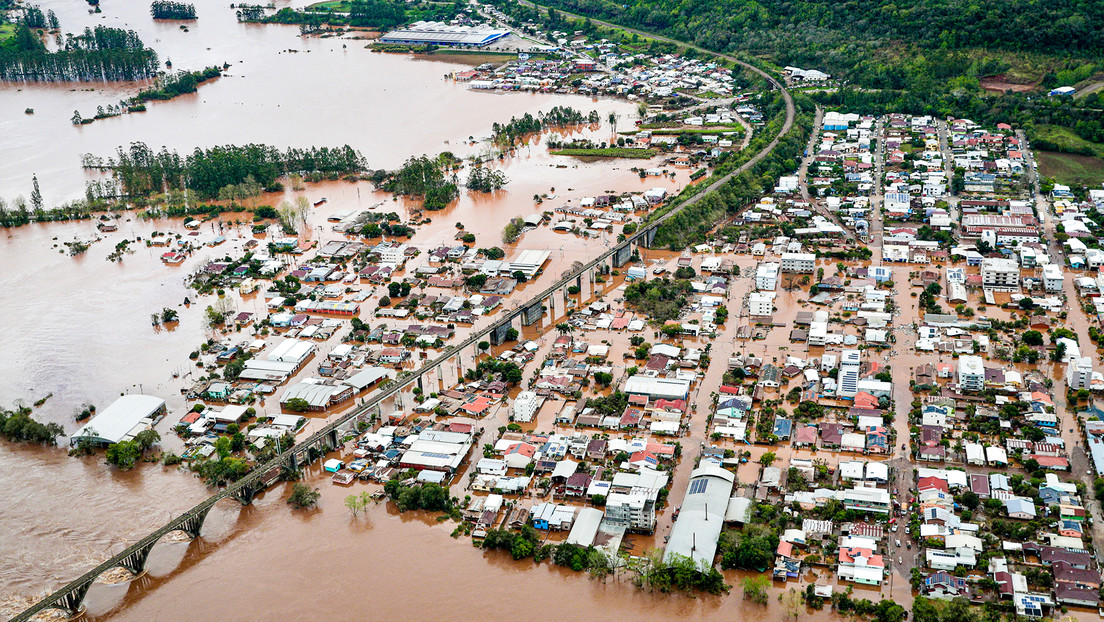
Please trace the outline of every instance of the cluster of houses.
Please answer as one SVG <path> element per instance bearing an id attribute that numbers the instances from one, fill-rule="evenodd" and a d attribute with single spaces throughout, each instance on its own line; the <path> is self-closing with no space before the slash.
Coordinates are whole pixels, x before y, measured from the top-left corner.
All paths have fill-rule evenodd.
<path id="1" fill-rule="evenodd" d="M 588 44 L 561 37 L 559 45 L 583 52 L 581 56 L 567 54 L 545 54 L 546 58 L 534 58 L 525 53 L 516 60 L 499 65 L 489 64 L 454 74 L 455 79 L 476 90 L 489 90 L 600 94 L 662 99 L 683 93 L 693 94 L 702 93 L 726 97 L 732 96 L 738 88 L 731 69 L 712 62 L 672 55 L 633 54 L 617 51 L 617 46 L 608 42 Z"/>
<path id="2" fill-rule="evenodd" d="M 917 472 L 917 499 L 921 516 L 920 535 L 927 544 L 920 588 L 925 595 L 938 598 L 965 597 L 975 601 L 983 598 L 975 581 L 967 581 L 962 577 L 984 566 L 1000 599 L 1011 601 L 1020 616 L 1041 617 L 1056 605 L 1096 607 L 1099 603 L 1100 574 L 1085 543 L 1087 511 L 1075 484 L 1063 481 L 1054 473 L 1048 473 L 1036 490 L 998 472 L 985 473 L 946 469 L 919 468 Z M 1017 521 L 1033 521 L 1042 516 L 1047 521 L 1043 529 L 1024 539 L 996 537 L 964 512 L 970 512 L 954 501 L 955 496 L 969 491 L 983 503 L 987 513 Z M 1029 583 L 1027 575 L 1029 571 L 1050 573 L 1050 581 Z"/>

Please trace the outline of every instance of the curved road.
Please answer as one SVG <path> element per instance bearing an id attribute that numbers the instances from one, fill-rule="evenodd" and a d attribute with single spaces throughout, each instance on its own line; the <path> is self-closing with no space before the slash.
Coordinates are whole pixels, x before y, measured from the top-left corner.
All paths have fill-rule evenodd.
<path id="1" fill-rule="evenodd" d="M 693 205 L 766 157 L 792 128 L 796 115 L 795 106 L 791 95 L 782 83 L 761 69 L 733 57 L 667 38 L 601 21 L 590 20 L 594 23 L 670 43 L 733 62 L 762 76 L 781 92 L 786 105 L 786 117 L 781 129 L 771 142 L 738 168 L 712 182 L 703 190 L 615 246 L 521 305 L 507 313 L 497 322 L 475 333 L 463 342 L 446 350 L 441 356 L 419 369 L 399 379 L 377 393 L 363 405 L 337 418 L 309 437 L 297 442 L 297 448 L 307 448 L 325 442 L 331 431 L 340 431 L 362 414 L 369 412 L 384 400 L 418 380 L 422 375 L 472 346 L 502 324 L 510 322 L 525 309 L 542 302 L 559 289 L 565 287 L 581 275 L 607 260 L 619 250 L 638 242 L 670 218 Z M 37 613 L 49 608 L 72 592 L 93 581 L 102 573 L 121 565 L 125 559 L 154 544 L 169 532 L 182 529 L 196 516 L 205 516 L 212 506 L 223 499 L 235 496 L 244 490 L 256 489 L 274 469 L 280 469 L 285 457 L 278 457 L 262 465 L 258 465 L 250 474 L 211 496 L 65 586 L 54 592 L 13 618 L 13 622 L 27 620 Z M 524 2 L 528 5 L 547 10 L 546 7 Z M 704 421 L 704 412 L 697 416 Z"/>

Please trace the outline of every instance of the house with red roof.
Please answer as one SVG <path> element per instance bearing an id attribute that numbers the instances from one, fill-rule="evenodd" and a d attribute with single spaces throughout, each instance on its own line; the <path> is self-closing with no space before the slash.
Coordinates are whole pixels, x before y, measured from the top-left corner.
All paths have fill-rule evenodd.
<path id="1" fill-rule="evenodd" d="M 473 396 L 469 398 L 460 406 L 460 410 L 472 415 L 481 416 L 487 411 L 493 402 L 490 396 Z"/>
<path id="2" fill-rule="evenodd" d="M 938 490 L 948 494 L 949 488 L 948 484 L 945 480 L 935 477 L 925 477 L 919 479 L 917 491 L 921 492 L 928 490 Z"/>

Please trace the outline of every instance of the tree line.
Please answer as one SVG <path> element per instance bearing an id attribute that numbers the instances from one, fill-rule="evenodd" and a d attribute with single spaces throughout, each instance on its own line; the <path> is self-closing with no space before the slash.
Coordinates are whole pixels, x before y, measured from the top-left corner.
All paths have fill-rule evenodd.
<path id="1" fill-rule="evenodd" d="M 293 24 L 316 28 L 325 24 L 386 30 L 416 21 L 448 21 L 454 19 L 465 6 L 461 3 L 407 3 L 400 0 L 354 0 L 346 5 L 333 9 L 322 7 L 310 7 L 300 10 L 285 7 L 270 15 L 260 5 L 239 5 L 237 12 L 238 20 L 243 22 Z"/>
<path id="2" fill-rule="evenodd" d="M 145 47 L 135 31 L 101 26 L 92 29 L 86 28 L 81 35 L 59 35 L 59 50 L 50 52 L 33 31 L 23 24 L 17 24 L 13 35 L 0 44 L 0 81 L 50 82 L 65 81 L 132 81 L 150 78 L 156 74 L 158 63 L 156 52 Z"/>
<path id="3" fill-rule="evenodd" d="M 45 13 L 37 6 L 32 5 L 24 7 L 21 13 L 17 18 L 17 22 L 22 24 L 32 29 L 55 29 L 59 28 L 59 22 L 57 17 L 53 10 L 49 10 Z M 0 10 L 6 11 L 12 8 L 0 6 Z M 3 23 L 3 18 L 0 18 L 0 23 Z"/>
<path id="4" fill-rule="evenodd" d="M 31 409 L 24 406 L 19 406 L 12 410 L 0 409 L 0 436 L 11 442 L 56 445 L 56 438 L 65 432 L 58 423 L 44 424 L 34 420 L 31 416 Z"/>
<path id="5" fill-rule="evenodd" d="M 718 189 L 670 218 L 657 228 L 652 247 L 658 248 L 666 246 L 674 250 L 703 240 L 709 235 L 715 223 L 726 215 L 736 212 L 773 188 L 778 177 L 796 169 L 796 161 L 804 150 L 812 124 L 811 113 L 813 105 L 804 95 L 796 94 L 794 99 L 798 114 L 790 131 L 782 137 L 775 149 L 748 170 L 736 176 Z M 780 96 L 763 105 L 764 114 L 769 120 L 765 128 L 752 139 L 747 148 L 738 153 L 728 153 L 715 165 L 713 176 L 723 175 L 737 168 L 766 146 L 781 128 L 785 118 L 784 102 Z M 650 222 L 674 209 L 705 188 L 706 183 L 687 188 L 662 208 L 649 215 Z"/>
<path id="6" fill-rule="evenodd" d="M 131 106 L 153 100 L 168 100 L 181 95 L 197 92 L 197 85 L 222 75 L 222 67 L 211 66 L 199 71 L 183 71 L 169 74 L 159 79 L 153 88 L 140 91 L 137 96 L 130 101 Z"/>
<path id="7" fill-rule="evenodd" d="M 547 112 L 540 112 L 535 116 L 526 112 L 521 118 L 511 117 L 510 121 L 504 124 L 494 123 L 492 127 L 492 135 L 495 143 L 501 145 L 512 145 L 525 135 L 533 134 L 551 127 L 566 127 L 601 122 L 597 111 L 591 111 L 588 116 L 576 109 L 566 106 L 555 106 Z"/>
<path id="8" fill-rule="evenodd" d="M 320 147 L 279 149 L 270 145 L 250 144 L 242 146 L 230 145 L 196 149 L 186 157 L 163 147 L 158 153 L 144 143 L 136 142 L 127 147 L 119 147 L 114 159 L 103 160 L 85 155 L 82 159 L 84 167 L 110 169 L 124 194 L 133 197 L 142 197 L 172 189 L 187 189 L 195 191 L 201 198 L 215 198 L 224 186 L 241 184 L 250 176 L 265 189 L 277 190 L 277 178 L 290 173 L 306 174 L 321 173 L 334 175 L 358 173 L 365 170 L 366 164 L 362 155 L 348 145 L 336 148 Z"/>
<path id="9" fill-rule="evenodd" d="M 168 0 L 156 0 L 150 5 L 151 16 L 155 19 L 192 20 L 197 18 L 195 7 L 193 4 Z"/>

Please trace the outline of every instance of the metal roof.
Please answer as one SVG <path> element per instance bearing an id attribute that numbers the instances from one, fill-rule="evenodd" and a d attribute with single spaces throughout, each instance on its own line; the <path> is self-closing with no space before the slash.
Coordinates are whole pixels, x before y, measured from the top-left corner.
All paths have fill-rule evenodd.
<path id="1" fill-rule="evenodd" d="M 145 395 L 123 395 L 94 417 L 70 438 L 71 445 L 81 438 L 86 438 L 103 443 L 116 443 L 129 438 L 136 427 L 145 419 L 165 407 L 165 401 L 157 397 Z"/>
<path id="2" fill-rule="evenodd" d="M 684 499 L 679 516 L 672 528 L 669 541 L 664 554 L 664 562 L 671 562 L 675 555 L 691 558 L 696 566 L 712 567 L 717 545 L 731 496 L 735 477 L 731 472 L 710 464 L 704 464 L 692 472 L 687 494 Z"/>

